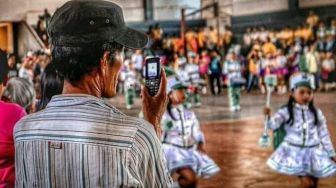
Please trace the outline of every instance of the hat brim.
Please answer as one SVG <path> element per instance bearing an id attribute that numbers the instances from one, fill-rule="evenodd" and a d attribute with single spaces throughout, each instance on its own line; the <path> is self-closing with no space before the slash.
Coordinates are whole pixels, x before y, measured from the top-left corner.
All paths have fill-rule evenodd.
<path id="1" fill-rule="evenodd" d="M 143 48 L 147 45 L 148 41 L 149 40 L 147 35 L 144 33 L 130 28 L 126 27 L 125 33 L 119 37 L 115 39 L 115 43 L 116 42 L 128 48 L 135 49 L 139 49 Z"/>
<path id="2" fill-rule="evenodd" d="M 311 83 L 306 81 L 302 81 L 300 82 L 299 82 L 295 84 L 295 88 L 300 87 L 306 87 L 311 89 L 315 89 L 311 84 Z"/>
<path id="3" fill-rule="evenodd" d="M 170 68 L 171 67 L 164 66 L 165 73 L 167 77 L 170 76 L 171 76 L 175 75 L 175 73 L 174 69 Z"/>
<path id="4" fill-rule="evenodd" d="M 185 85 L 181 84 L 177 84 L 173 86 L 172 89 L 175 90 L 183 89 L 187 89 L 187 87 Z"/>

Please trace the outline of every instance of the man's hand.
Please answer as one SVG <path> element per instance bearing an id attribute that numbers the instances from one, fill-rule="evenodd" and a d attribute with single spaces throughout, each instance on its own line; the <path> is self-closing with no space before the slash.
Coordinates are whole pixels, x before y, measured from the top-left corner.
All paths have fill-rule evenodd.
<path id="1" fill-rule="evenodd" d="M 167 101 L 168 103 L 166 90 L 167 84 L 167 82 L 165 72 L 163 68 L 161 70 L 161 76 L 160 87 L 157 94 L 155 96 L 151 97 L 148 91 L 148 88 L 143 85 L 142 86 L 141 97 L 142 95 L 142 109 L 144 117 L 144 119 L 151 123 L 154 127 L 156 132 L 159 137 L 161 136 L 161 128 L 160 123 L 162 116 L 166 109 Z"/>

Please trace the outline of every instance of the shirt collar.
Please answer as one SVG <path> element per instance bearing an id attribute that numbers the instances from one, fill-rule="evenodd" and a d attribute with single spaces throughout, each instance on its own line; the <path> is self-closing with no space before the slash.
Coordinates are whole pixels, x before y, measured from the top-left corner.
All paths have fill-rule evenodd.
<path id="1" fill-rule="evenodd" d="M 306 110 L 310 109 L 309 108 L 309 106 L 307 105 L 301 105 L 297 103 L 295 103 L 295 107 L 299 109 Z"/>
<path id="2" fill-rule="evenodd" d="M 102 107 L 111 109 L 113 112 L 121 115 L 125 115 L 121 112 L 109 102 L 108 101 L 103 99 L 104 98 L 99 98 L 91 95 L 83 94 L 63 94 L 61 95 L 57 95 L 53 96 L 51 100 L 46 107 L 46 108 L 55 107 L 63 107 L 74 106 L 79 105 L 96 103 L 98 105 Z"/>

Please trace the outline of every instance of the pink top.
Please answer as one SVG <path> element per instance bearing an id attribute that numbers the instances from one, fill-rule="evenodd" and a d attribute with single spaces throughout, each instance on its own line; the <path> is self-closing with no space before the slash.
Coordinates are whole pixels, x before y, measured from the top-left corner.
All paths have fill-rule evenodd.
<path id="1" fill-rule="evenodd" d="M 14 187 L 15 177 L 15 170 L 14 155 L 15 157 L 14 149 L 13 130 L 15 125 L 22 117 L 26 115 L 26 111 L 18 105 L 11 103 L 7 103 L 0 100 L 0 188 Z"/>

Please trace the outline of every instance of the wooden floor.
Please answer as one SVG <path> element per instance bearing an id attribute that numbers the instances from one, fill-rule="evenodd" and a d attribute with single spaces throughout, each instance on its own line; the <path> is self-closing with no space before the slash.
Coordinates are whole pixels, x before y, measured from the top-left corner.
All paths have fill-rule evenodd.
<path id="1" fill-rule="evenodd" d="M 217 175 L 209 179 L 199 181 L 199 188 L 294 188 L 299 187 L 299 181 L 297 177 L 284 176 L 271 171 L 265 164 L 266 160 L 272 152 L 272 149 L 262 149 L 258 147 L 257 142 L 262 131 L 263 125 L 263 119 L 262 112 L 265 96 L 258 94 L 243 94 L 241 103 L 242 111 L 238 113 L 232 113 L 228 111 L 227 100 L 226 93 L 221 96 L 203 98 L 203 103 L 202 108 L 194 109 L 199 117 L 206 139 L 206 147 L 208 155 L 212 157 L 221 168 L 221 172 Z M 329 130 L 335 147 L 336 145 L 336 92 L 328 93 L 317 93 L 315 97 L 316 105 L 321 108 L 327 118 Z M 131 115 L 135 115 L 139 112 L 140 106 L 140 101 L 137 101 L 135 109 L 127 111 L 121 101 L 122 96 L 111 100 L 120 102 L 118 104 L 122 111 Z M 336 188 L 336 177 L 321 179 L 319 185 L 320 188 Z M 272 98 L 272 108 L 275 110 L 280 106 L 287 101 L 288 96 L 284 95 L 281 96 L 275 95 Z"/>

